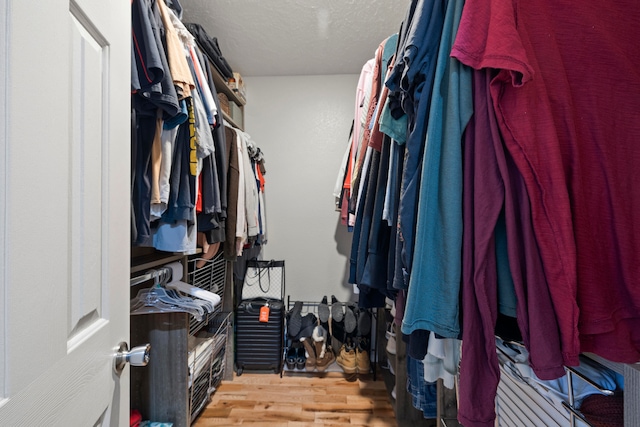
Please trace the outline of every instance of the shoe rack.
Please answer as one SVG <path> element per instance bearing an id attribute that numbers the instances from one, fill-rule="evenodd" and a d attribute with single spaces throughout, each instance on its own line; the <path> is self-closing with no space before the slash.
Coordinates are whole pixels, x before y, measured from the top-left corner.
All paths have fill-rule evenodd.
<path id="1" fill-rule="evenodd" d="M 371 325 L 369 333 L 366 337 L 370 340 L 369 350 L 370 368 L 368 374 L 372 374 L 374 382 L 377 380 L 378 350 L 378 338 L 375 332 L 377 329 L 377 310 L 368 309 L 371 317 Z M 283 373 L 294 374 L 298 374 L 303 373 L 320 375 L 331 372 L 344 373 L 341 367 L 334 361 L 323 371 L 307 371 L 304 369 L 288 369 L 286 362 L 286 358 L 292 345 L 291 339 L 288 333 L 288 327 L 285 328 L 286 343 L 283 355 L 285 361 L 283 371 Z M 301 314 L 303 317 L 309 313 L 314 314 L 318 319 L 318 309 L 321 302 L 305 301 L 299 301 L 303 304 Z M 287 313 L 290 313 L 293 308 L 296 301 L 292 301 L 287 295 Z M 331 330 L 327 332 L 331 339 L 335 339 L 331 334 Z M 345 309 L 347 303 L 343 303 Z M 334 351 L 336 357 L 339 355 Z M 348 375 L 354 375 L 349 373 Z"/>

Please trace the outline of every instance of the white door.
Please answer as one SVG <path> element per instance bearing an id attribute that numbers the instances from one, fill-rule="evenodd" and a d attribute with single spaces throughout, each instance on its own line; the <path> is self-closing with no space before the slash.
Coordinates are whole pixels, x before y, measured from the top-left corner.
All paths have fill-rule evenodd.
<path id="1" fill-rule="evenodd" d="M 112 368 L 114 347 L 129 337 L 128 307 L 130 132 L 130 2 L 121 0 L 3 0 L 0 9 L 0 426 L 65 426 L 128 425 L 129 397 L 128 369 L 118 378 Z"/>

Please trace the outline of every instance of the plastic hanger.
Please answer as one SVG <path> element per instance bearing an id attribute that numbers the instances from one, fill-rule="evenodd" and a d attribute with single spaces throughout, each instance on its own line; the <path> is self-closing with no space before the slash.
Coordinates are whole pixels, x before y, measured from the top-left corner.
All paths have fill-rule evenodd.
<path id="1" fill-rule="evenodd" d="M 169 277 L 168 271 L 160 271 L 156 276 L 156 282 L 152 287 L 139 290 L 137 295 L 131 300 L 130 305 L 131 314 L 138 314 L 158 312 L 187 312 L 193 315 L 198 321 L 202 320 L 205 313 L 205 309 L 203 305 L 194 301 L 193 299 L 181 296 L 162 287 Z"/>

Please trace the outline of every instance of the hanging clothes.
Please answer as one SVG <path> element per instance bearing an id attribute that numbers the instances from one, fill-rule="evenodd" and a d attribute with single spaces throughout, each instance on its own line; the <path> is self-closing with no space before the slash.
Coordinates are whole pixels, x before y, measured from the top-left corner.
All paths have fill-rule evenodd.
<path id="1" fill-rule="evenodd" d="M 463 343 L 460 367 L 460 414 L 472 413 L 476 419 L 488 420 L 495 417 L 493 402 L 499 379 L 499 369 L 495 346 L 496 325 L 498 316 L 498 278 L 496 254 L 495 230 L 501 214 L 505 216 L 509 262 L 517 296 L 517 318 L 525 345 L 531 349 L 532 363 L 539 376 L 549 379 L 564 375 L 557 321 L 546 284 L 529 214 L 527 193 L 519 174 L 505 154 L 489 92 L 491 74 L 487 69 L 474 73 L 474 114 L 465 132 L 464 149 L 464 234 L 462 295 Z M 482 384 L 484 391 L 480 396 L 477 392 L 477 384 Z"/>
<path id="2" fill-rule="evenodd" d="M 235 261 L 237 254 L 235 248 L 235 240 L 237 223 L 238 201 L 238 189 L 240 176 L 237 144 L 238 138 L 234 129 L 225 123 L 225 138 L 228 168 L 227 170 L 228 192 L 228 203 L 227 216 L 225 226 L 225 231 L 226 239 L 223 245 L 223 251 L 225 259 L 231 261 Z"/>
<path id="3" fill-rule="evenodd" d="M 133 237 L 132 244 L 138 246 L 150 246 L 152 242 L 151 221 L 151 202 L 152 182 L 156 181 L 158 174 L 154 176 L 151 157 L 155 139 L 155 149 L 157 154 L 160 149 L 160 139 L 155 137 L 159 120 L 172 118 L 179 113 L 178 99 L 169 70 L 168 63 L 161 39 L 162 23 L 158 6 L 155 2 L 147 0 L 133 0 L 132 5 L 132 103 L 136 115 L 135 124 L 135 138 L 132 192 L 132 222 L 137 233 Z M 159 159 L 156 153 L 155 162 L 158 171 Z"/>
<path id="4" fill-rule="evenodd" d="M 191 96 L 191 92 L 195 87 L 194 81 L 184 54 L 184 46 L 175 27 L 174 22 L 171 18 L 172 12 L 167 6 L 164 1 L 157 1 L 163 24 L 165 31 L 165 42 L 169 69 L 178 97 L 180 100 Z"/>
<path id="5" fill-rule="evenodd" d="M 444 6 L 441 0 L 413 0 L 409 10 L 409 16 L 405 19 L 406 33 L 400 38 L 394 66 L 386 83 L 390 91 L 391 113 L 397 118 L 403 114 L 407 114 L 408 130 L 399 209 L 399 238 L 396 249 L 400 254 L 400 265 L 396 265 L 396 270 L 402 273 L 402 282 L 394 284 L 396 288 L 408 288 L 413 254 L 417 206 L 418 189 L 422 165 L 423 153 L 426 140 L 426 121 L 429 111 L 439 43 L 444 21 Z"/>
<path id="6" fill-rule="evenodd" d="M 351 143 L 351 156 L 348 167 L 344 186 L 349 192 L 349 209 L 350 216 L 348 222 L 350 226 L 355 226 L 355 214 L 359 200 L 360 188 L 363 184 L 362 173 L 366 173 L 367 169 L 364 164 L 366 157 L 367 149 L 367 145 L 362 143 L 364 136 L 364 130 L 366 126 L 366 116 L 370 100 L 371 92 L 373 85 L 373 70 L 375 62 L 374 57 L 364 64 L 360 76 L 356 92 L 354 127 Z"/>
<path id="7" fill-rule="evenodd" d="M 477 69 L 488 67 L 500 70 L 490 83 L 491 98 L 505 145 L 530 199 L 531 220 L 559 327 L 562 347 L 561 355 L 565 364 L 576 365 L 580 351 L 590 351 L 617 362 L 634 362 L 640 359 L 639 332 L 640 292 L 636 286 L 639 242 L 631 212 L 640 207 L 640 198 L 635 186 L 640 151 L 635 142 L 640 134 L 640 125 L 632 116 L 640 107 L 637 67 L 629 58 L 638 58 L 638 35 L 636 7 L 629 2 L 605 7 L 596 1 L 581 5 L 583 13 L 575 14 L 575 8 L 553 2 L 537 2 L 536 6 L 508 1 L 481 2 L 470 0 L 466 5 L 452 56 Z M 492 426 L 494 414 L 478 407 L 460 407 L 459 419 L 466 426 Z M 473 384 L 464 380 L 466 370 L 461 366 L 461 402 L 472 394 Z M 621 53 L 621 45 L 634 52 Z M 532 341 L 529 350 L 537 347 Z"/>
<path id="8" fill-rule="evenodd" d="M 461 333 L 459 321 L 459 301 L 461 276 L 462 222 L 462 134 L 473 112 L 471 89 L 471 69 L 448 56 L 455 37 L 462 12 L 464 0 L 449 0 L 446 7 L 436 66 L 429 116 L 421 119 L 427 121 L 426 141 L 417 199 L 416 234 L 413 260 L 402 332 L 407 335 L 418 330 L 432 331 L 444 338 L 459 338 Z M 420 346 L 426 350 L 427 345 L 425 336 Z"/>
<path id="9" fill-rule="evenodd" d="M 230 260 L 242 253 L 245 246 L 266 243 L 266 216 L 264 198 L 264 176 L 260 184 L 257 167 L 264 168 L 262 153 L 249 136 L 239 131 L 230 137 L 234 140 L 228 144 L 213 77 L 212 59 L 201 50 L 195 38 L 180 20 L 181 7 L 176 0 L 132 0 L 132 244 L 172 252 L 195 253 L 197 242 L 210 248 L 215 244 L 231 240 L 233 256 L 225 246 L 225 256 Z M 198 41 L 210 47 L 209 39 L 201 26 L 189 25 L 197 32 Z M 209 250 L 204 256 L 212 255 Z"/>
<path id="10" fill-rule="evenodd" d="M 551 2 L 544 2 L 535 6 L 503 1 L 491 1 L 493 18 L 489 19 L 485 2 L 469 1 L 452 54 L 474 68 L 491 67 L 502 70 L 492 82 L 492 97 L 505 143 L 524 179 L 530 198 L 535 231 L 561 331 L 565 364 L 576 365 L 579 351 L 592 351 L 613 361 L 630 362 L 640 360 L 640 288 L 636 285 L 640 253 L 640 240 L 635 232 L 635 213 L 640 206 L 640 194 L 636 188 L 640 150 L 635 142 L 640 134 L 640 125 L 634 115 L 640 106 L 637 64 L 630 60 L 640 53 L 638 45 L 637 8 L 632 1 L 618 3 L 610 8 L 591 1 L 584 5 L 584 13 L 576 14 L 574 8 Z"/>
<path id="11" fill-rule="evenodd" d="M 398 292 L 395 321 L 401 323 L 409 355 L 433 364 L 433 370 L 424 378 L 451 377 L 458 355 L 440 350 L 457 348 L 453 338 L 463 337 L 460 379 L 459 420 L 466 426 L 489 426 L 495 422 L 494 401 L 499 374 L 494 335 L 508 334 L 522 341 L 530 355 L 530 366 L 539 379 L 550 380 L 564 375 L 564 365 L 575 365 L 580 352 L 589 351 L 614 361 L 629 363 L 640 361 L 640 289 L 637 285 L 640 245 L 633 218 L 640 205 L 640 193 L 635 189 L 638 178 L 640 122 L 633 116 L 640 108 L 640 86 L 635 58 L 640 58 L 636 9 L 628 2 L 609 9 L 590 1 L 584 14 L 576 14 L 574 8 L 547 0 L 536 5 L 506 0 L 437 1 L 413 0 L 401 27 L 393 67 L 380 97 L 357 91 L 354 137 L 350 139 L 346 176 L 352 177 L 343 187 L 355 215 L 350 280 L 364 284 L 378 284 L 382 275 Z M 369 261 L 378 260 L 381 240 L 387 243 L 388 269 L 368 268 Z M 375 72 L 375 62 L 364 67 L 361 80 Z M 375 134 L 373 145 L 363 145 L 364 133 Z M 379 131 L 391 137 L 387 160 L 386 139 L 379 140 Z M 378 221 L 391 225 L 388 238 Z M 380 141 L 384 155 L 373 149 Z M 371 121 L 361 122 L 365 109 Z"/>
<path id="12" fill-rule="evenodd" d="M 196 159 L 195 112 L 192 101 L 193 97 L 186 100 L 189 118 L 186 126 L 183 125 L 179 127 L 175 143 L 170 181 L 170 193 L 166 211 L 164 212 L 153 237 L 153 246 L 159 250 L 191 253 L 195 253 L 196 245 L 195 206 L 196 202 L 198 166 L 192 160 Z"/>

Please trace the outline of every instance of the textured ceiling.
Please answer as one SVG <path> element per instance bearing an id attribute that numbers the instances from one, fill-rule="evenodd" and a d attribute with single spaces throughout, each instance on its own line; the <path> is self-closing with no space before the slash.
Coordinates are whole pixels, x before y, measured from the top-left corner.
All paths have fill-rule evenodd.
<path id="1" fill-rule="evenodd" d="M 234 71 L 246 76 L 358 74 L 366 61 L 374 55 L 375 50 L 381 41 L 398 30 L 408 8 L 408 0 L 179 0 L 184 9 L 182 21 L 200 23 L 211 37 L 217 37 L 222 53 Z"/>

